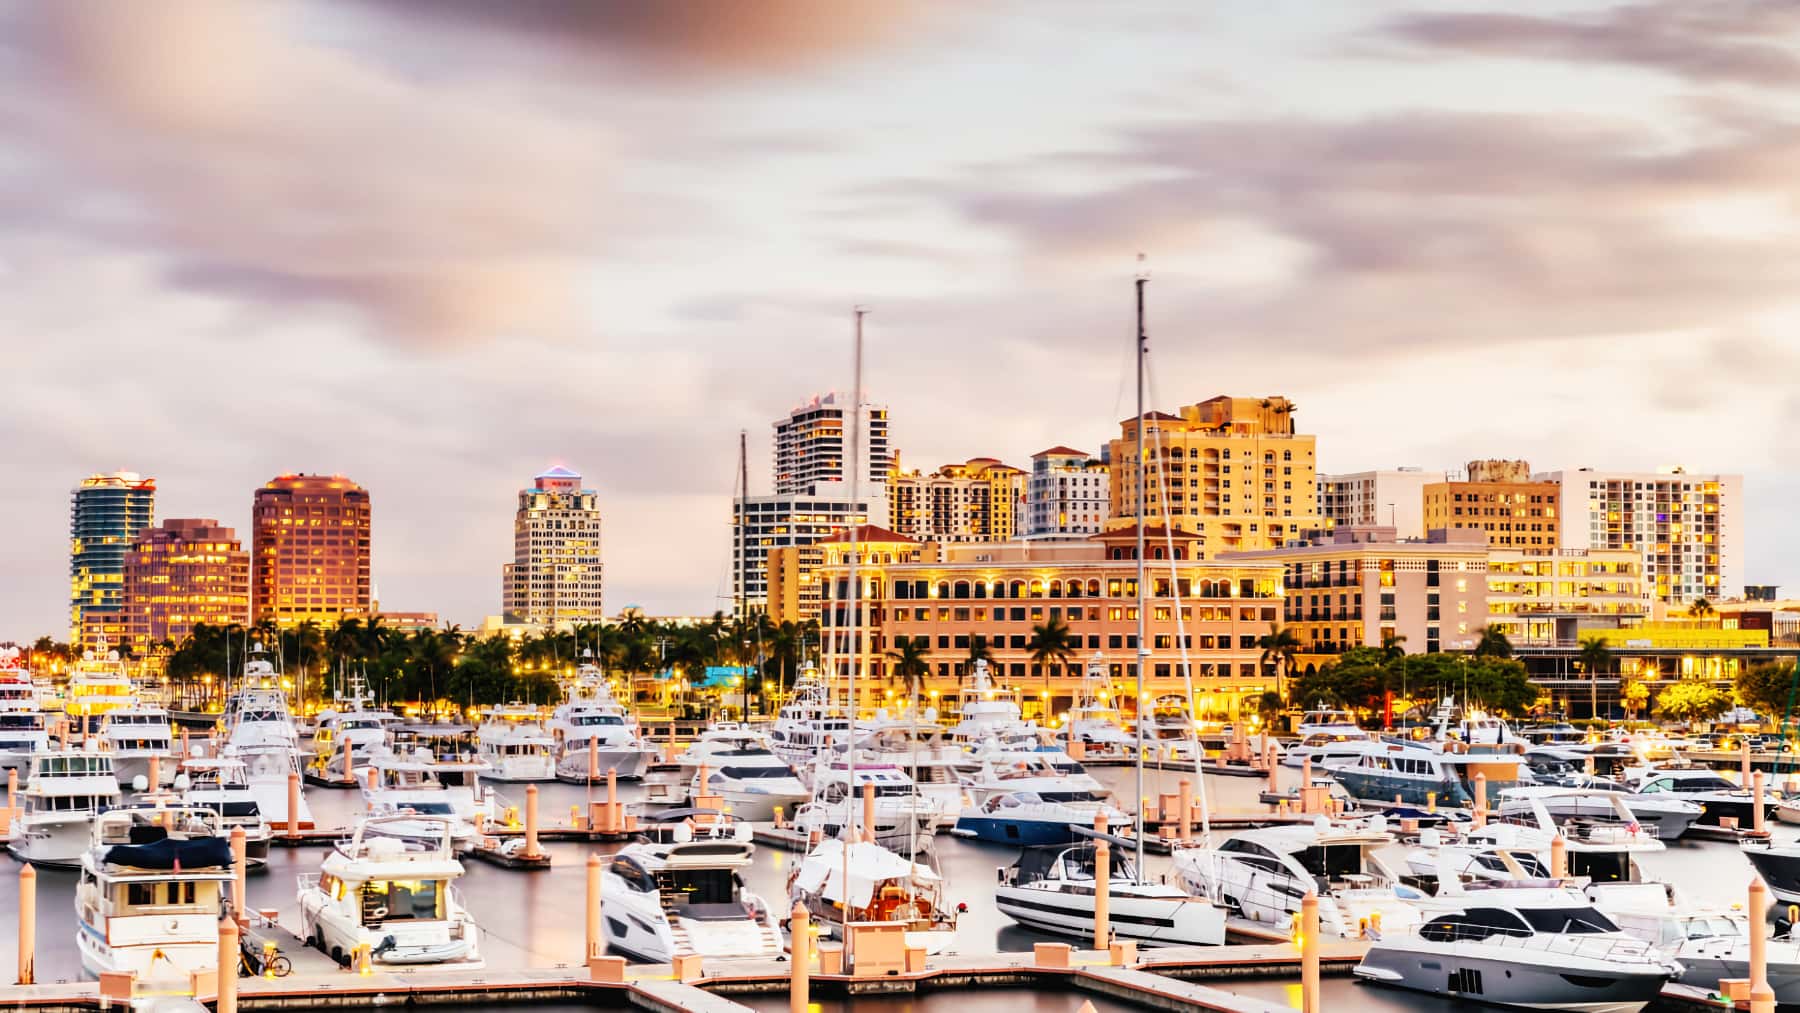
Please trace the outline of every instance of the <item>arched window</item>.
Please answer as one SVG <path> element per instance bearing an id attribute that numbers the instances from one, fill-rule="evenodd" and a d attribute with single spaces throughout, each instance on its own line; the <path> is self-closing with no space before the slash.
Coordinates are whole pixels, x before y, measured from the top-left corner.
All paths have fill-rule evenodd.
<path id="1" fill-rule="evenodd" d="M 1101 593 L 1101 586 L 1098 579 L 1094 579 L 1087 582 L 1087 597 L 1099 597 Z"/>
<path id="2" fill-rule="evenodd" d="M 936 584 L 935 593 L 938 598 L 942 599 L 950 597 L 950 586 L 948 581 L 941 581 Z"/>
<path id="3" fill-rule="evenodd" d="M 1015 580 L 1010 582 L 1008 589 L 1008 597 L 1017 599 L 1025 597 L 1025 583 L 1021 580 Z"/>
<path id="4" fill-rule="evenodd" d="M 970 583 L 965 580 L 960 580 L 954 583 L 954 592 L 953 597 L 957 599 L 968 599 L 970 596 Z"/>
<path id="5" fill-rule="evenodd" d="M 1045 597 L 1045 586 L 1043 580 L 1035 579 L 1030 582 L 1030 596 L 1034 598 Z"/>
<path id="6" fill-rule="evenodd" d="M 1060 599 L 1062 596 L 1062 584 L 1060 581 L 1052 580 L 1048 583 L 1048 597 Z"/>

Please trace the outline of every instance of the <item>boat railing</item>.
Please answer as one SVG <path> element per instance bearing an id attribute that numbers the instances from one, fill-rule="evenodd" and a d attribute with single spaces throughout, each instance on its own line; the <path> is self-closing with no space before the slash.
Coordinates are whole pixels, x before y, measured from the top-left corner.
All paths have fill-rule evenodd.
<path id="1" fill-rule="evenodd" d="M 316 872 L 298 874 L 296 878 L 298 889 L 303 892 L 317 889 L 319 884 L 320 874 Z"/>

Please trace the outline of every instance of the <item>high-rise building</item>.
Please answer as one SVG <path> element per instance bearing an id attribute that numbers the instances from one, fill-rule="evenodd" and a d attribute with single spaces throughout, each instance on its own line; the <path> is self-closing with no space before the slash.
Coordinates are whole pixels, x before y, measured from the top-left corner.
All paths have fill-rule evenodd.
<path id="1" fill-rule="evenodd" d="M 160 526 L 145 528 L 132 541 L 126 562 L 125 600 L 129 618 L 127 641 L 139 655 L 166 640 L 179 645 L 198 623 L 211 625 L 248 624 L 250 617 L 249 558 L 234 530 L 213 519 L 166 519 Z"/>
<path id="2" fill-rule="evenodd" d="M 133 537 L 154 522 L 155 481 L 130 472 L 90 475 L 72 490 L 70 537 L 71 608 L 71 643 L 86 649 L 95 648 L 102 638 L 115 647 L 123 641 L 128 627 L 124 593 L 126 557 Z"/>
<path id="3" fill-rule="evenodd" d="M 1423 518 L 1423 491 L 1427 484 L 1445 482 L 1446 476 L 1443 471 L 1432 472 L 1416 467 L 1403 468 L 1318 476 L 1320 515 L 1330 526 L 1392 526 L 1400 539 L 1424 538 L 1426 531 Z"/>
<path id="4" fill-rule="evenodd" d="M 1102 530 L 1110 509 L 1109 472 L 1107 465 L 1084 452 L 1064 446 L 1056 446 L 1032 455 L 1032 468 L 1026 480 L 1025 510 L 1026 516 L 1021 535 L 1028 539 L 1077 539 L 1096 534 Z"/>
<path id="5" fill-rule="evenodd" d="M 849 446 L 847 421 L 848 397 L 835 392 L 814 397 L 774 423 L 774 493 L 812 495 L 822 483 L 848 483 Z M 861 457 L 864 469 L 863 494 L 876 495 L 876 490 L 885 490 L 893 464 L 888 412 L 884 406 L 864 404 Z"/>
<path id="6" fill-rule="evenodd" d="M 770 609 L 769 552 L 780 548 L 809 549 L 822 539 L 852 524 L 869 524 L 871 517 L 885 518 L 889 510 L 885 499 L 867 497 L 851 502 L 846 488 L 833 482 L 819 485 L 819 495 L 783 495 L 751 497 L 732 503 L 734 611 L 739 603 L 753 613 Z M 797 551 L 783 563 L 786 592 L 799 595 L 823 556 L 815 551 Z"/>
<path id="7" fill-rule="evenodd" d="M 288 625 L 309 621 L 332 623 L 345 616 L 369 613 L 371 606 L 371 505 L 368 491 L 342 475 L 283 474 L 256 491 L 253 504 L 252 597 L 253 621 Z"/>
<path id="8" fill-rule="evenodd" d="M 930 474 L 896 472 L 889 480 L 890 529 L 917 541 L 947 543 L 1009 540 L 1014 537 L 1018 504 L 1023 497 L 1025 473 L 991 458 L 973 458 L 963 464 L 947 464 Z"/>
<path id="9" fill-rule="evenodd" d="M 1425 484 L 1423 495 L 1423 519 L 1426 530 L 1471 528 L 1483 531 L 1493 547 L 1518 549 L 1536 555 L 1552 555 L 1559 546 L 1561 488 L 1556 482 L 1531 478 L 1528 462 L 1520 460 L 1486 460 L 1469 462 L 1465 477 Z"/>
<path id="10" fill-rule="evenodd" d="M 600 622 L 604 619 L 601 544 L 601 517 L 595 490 L 583 488 L 581 475 L 559 464 L 535 476 L 532 486 L 519 492 L 514 524 L 514 561 L 503 567 L 502 610 L 507 622 L 547 625 Z"/>
<path id="11" fill-rule="evenodd" d="M 1743 485 L 1742 475 L 1690 473 L 1678 467 L 1649 473 L 1612 472 L 1583 469 L 1539 474 L 1536 478 L 1559 487 L 1565 509 L 1560 545 L 1574 549 L 1632 549 L 1642 553 L 1644 584 L 1658 600 L 1684 606 L 1701 597 L 1715 600 L 1735 592 L 1744 574 Z"/>
<path id="12" fill-rule="evenodd" d="M 1145 431 L 1145 505 L 1137 503 L 1137 419 L 1123 420 L 1121 436 L 1110 442 L 1107 457 L 1111 467 L 1109 528 L 1132 526 L 1143 515 L 1150 525 L 1166 524 L 1199 535 L 1199 550 L 1207 559 L 1226 551 L 1252 550 L 1281 545 L 1286 538 L 1321 527 L 1316 485 L 1316 439 L 1294 431 L 1294 405 L 1287 398 L 1219 397 L 1181 408 L 1181 414 L 1147 413 Z"/>

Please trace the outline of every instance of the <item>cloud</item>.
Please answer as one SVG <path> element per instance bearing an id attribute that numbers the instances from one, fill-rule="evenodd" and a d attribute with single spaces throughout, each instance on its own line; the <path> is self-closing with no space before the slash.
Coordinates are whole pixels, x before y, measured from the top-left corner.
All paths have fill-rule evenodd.
<path id="1" fill-rule="evenodd" d="M 606 134 L 533 103 L 526 92 L 479 80 L 411 75 L 400 62 L 310 37 L 294 9 L 208 0 L 118 5 L 78 1 L 19 8 L 9 17 L 19 59 L 1 81 L 0 122 L 20 155 L 14 173 L 62 212 L 55 228 L 157 252 L 174 282 L 270 304 L 350 308 L 382 339 L 401 342 L 475 339 L 500 334 L 568 332 L 582 322 L 572 295 L 581 256 L 594 249 L 606 221 L 600 195 L 611 168 Z"/>
<path id="2" fill-rule="evenodd" d="M 1723 82 L 1764 87 L 1789 87 L 1800 82 L 1800 55 L 1793 46 L 1793 34 L 1800 29 L 1800 8 L 1786 0 L 1741 0 L 1729 3 L 1694 3 L 1687 0 L 1657 0 L 1615 6 L 1600 13 L 1551 16 L 1508 13 L 1420 12 L 1391 19 L 1374 33 L 1376 38 L 1424 50 L 1454 54 L 1626 65 L 1701 82 Z"/>

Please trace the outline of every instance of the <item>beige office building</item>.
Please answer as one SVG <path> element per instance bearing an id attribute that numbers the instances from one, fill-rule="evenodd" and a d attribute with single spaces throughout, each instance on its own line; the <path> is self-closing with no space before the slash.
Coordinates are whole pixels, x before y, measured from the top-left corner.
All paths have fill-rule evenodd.
<path id="1" fill-rule="evenodd" d="M 1465 477 L 1426 484 L 1423 493 L 1423 519 L 1425 529 L 1473 529 L 1483 532 L 1491 546 L 1541 555 L 1553 554 L 1559 545 L 1561 487 L 1557 482 L 1532 479 L 1527 461 L 1485 460 L 1469 462 Z"/>
<path id="2" fill-rule="evenodd" d="M 1011 540 L 1014 536 L 1020 504 L 1024 496 L 1025 472 L 986 457 L 971 459 L 962 464 L 946 464 L 931 473 L 895 471 L 889 480 L 889 529 L 918 541 L 951 543 Z"/>

